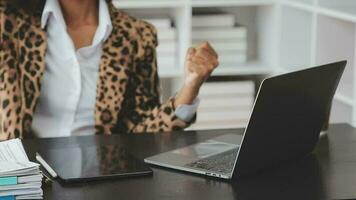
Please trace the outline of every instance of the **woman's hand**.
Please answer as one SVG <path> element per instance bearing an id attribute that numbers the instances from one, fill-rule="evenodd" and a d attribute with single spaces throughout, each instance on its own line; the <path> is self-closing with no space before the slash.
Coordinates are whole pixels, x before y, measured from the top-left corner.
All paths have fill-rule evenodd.
<path id="1" fill-rule="evenodd" d="M 180 91 L 176 97 L 174 103 L 176 107 L 182 104 L 191 104 L 197 96 L 199 92 L 200 87 L 213 71 L 219 64 L 218 59 L 218 55 L 208 42 L 205 42 L 195 48 L 190 48 L 187 53 L 185 64 L 185 71 L 184 84 Z"/>

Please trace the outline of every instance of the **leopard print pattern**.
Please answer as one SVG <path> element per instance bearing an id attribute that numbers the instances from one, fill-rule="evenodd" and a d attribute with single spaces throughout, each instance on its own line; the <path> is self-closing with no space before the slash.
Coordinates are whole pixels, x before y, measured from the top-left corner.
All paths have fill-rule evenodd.
<path id="1" fill-rule="evenodd" d="M 180 130 L 191 124 L 178 119 L 174 113 L 173 98 L 164 103 L 160 103 L 159 92 L 159 83 L 156 60 L 157 35 L 154 27 L 148 23 L 130 16 L 123 12 L 118 10 L 110 3 L 109 8 L 113 26 L 112 33 L 103 45 L 103 50 L 99 70 L 99 76 L 97 84 L 97 91 L 95 114 L 95 126 L 97 134 L 130 133 L 152 132 Z M 0 64 L 0 141 L 16 137 L 23 138 L 31 137 L 31 128 L 33 115 L 40 94 L 41 82 L 45 67 L 45 56 L 47 44 L 46 39 L 46 32 L 40 26 L 40 13 L 30 16 L 21 11 L 17 10 L 6 4 L 4 0 L 0 0 Z"/>
<path id="2" fill-rule="evenodd" d="M 39 23 L 35 21 L 16 9 L 8 6 L 1 0 L 0 5 L 1 34 L 0 41 L 0 103 L 1 107 L 0 114 L 0 140 L 25 136 L 31 137 L 31 126 L 33 113 L 40 93 L 40 80 L 44 71 L 43 65 L 46 48 L 46 34 L 42 31 L 36 31 Z"/>

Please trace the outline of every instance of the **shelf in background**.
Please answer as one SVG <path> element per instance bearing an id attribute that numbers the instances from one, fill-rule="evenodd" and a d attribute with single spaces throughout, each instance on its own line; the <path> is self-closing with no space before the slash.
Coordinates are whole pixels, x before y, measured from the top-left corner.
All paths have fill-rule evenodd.
<path id="1" fill-rule="evenodd" d="M 278 75 L 287 73 L 293 70 L 289 70 L 282 67 L 276 67 L 273 71 L 274 75 Z"/>
<path id="2" fill-rule="evenodd" d="M 142 0 L 123 0 L 125 1 L 117 0 L 113 0 L 113 2 L 114 6 L 121 9 L 140 8 L 172 8 L 185 6 L 187 4 L 185 1 L 173 0 L 175 1 L 159 0 L 152 1 Z"/>
<path id="3" fill-rule="evenodd" d="M 218 67 L 213 73 L 213 75 L 265 75 L 272 74 L 274 71 L 272 67 L 266 64 L 256 61 L 252 61 L 245 64 L 241 64 L 240 66 L 228 67 L 226 66 L 222 67 Z"/>
<path id="4" fill-rule="evenodd" d="M 213 73 L 213 75 L 224 76 L 224 75 L 228 76 L 233 75 L 269 75 L 274 73 L 275 71 L 272 67 L 257 61 L 252 61 L 245 64 L 242 64 L 238 66 L 230 67 L 218 67 Z M 159 76 L 162 78 L 171 78 L 183 76 L 183 70 L 178 68 L 164 68 L 160 67 L 158 68 Z"/>
<path id="5" fill-rule="evenodd" d="M 274 71 L 274 75 L 279 75 L 289 73 L 296 72 L 301 70 L 308 69 L 310 67 L 314 67 L 312 66 L 306 66 L 308 67 L 298 68 L 294 68 L 296 69 L 290 68 L 288 68 L 286 69 L 282 67 L 274 68 L 273 73 Z"/>
<path id="6" fill-rule="evenodd" d="M 174 78 L 178 77 L 183 76 L 183 70 L 178 68 L 165 68 L 158 66 L 158 73 L 160 78 Z"/>
<path id="7" fill-rule="evenodd" d="M 290 1 L 283 0 L 285 1 L 280 1 L 282 5 L 291 7 L 301 10 L 309 12 L 313 12 L 315 10 L 315 6 L 313 6 L 313 5 L 300 2 L 294 1 L 292 1 L 288 0 Z"/>
<path id="8" fill-rule="evenodd" d="M 344 80 L 344 81 L 341 79 L 340 83 L 337 89 L 335 96 L 337 99 L 345 104 L 352 106 L 354 104 L 353 101 L 353 96 L 354 96 L 352 92 L 353 92 L 353 83 L 350 83 Z M 346 75 L 345 73 L 344 75 Z M 347 71 L 346 72 L 347 74 Z"/>
<path id="9" fill-rule="evenodd" d="M 218 0 L 220 1 L 212 0 L 172 0 L 173 1 L 163 0 L 148 1 L 146 0 L 113 0 L 113 3 L 116 7 L 125 9 L 130 8 L 170 8 L 186 6 L 199 7 L 218 7 L 241 6 L 249 6 L 270 5 L 274 5 L 276 2 L 276 0 L 237 0 L 239 1 L 233 0 Z"/>
<path id="10" fill-rule="evenodd" d="M 336 6 L 320 5 L 316 6 L 300 2 L 294 1 L 281 1 L 282 6 L 283 5 L 288 6 L 301 10 L 313 13 L 314 12 L 318 14 L 347 21 L 354 22 L 356 23 L 356 6 L 351 6 L 353 7 L 347 6 Z"/>
<path id="11" fill-rule="evenodd" d="M 163 0 L 148 1 L 144 0 L 126 0 L 122 1 L 118 0 L 114 0 L 113 3 L 117 8 L 125 9 L 136 8 L 176 8 L 185 6 L 200 7 L 219 7 L 242 6 L 257 6 L 272 5 L 276 5 L 276 0 L 223 0 L 219 1 L 207 0 L 176 1 L 176 0 L 171 1 Z M 356 23 L 356 6 L 335 6 L 321 5 L 315 6 L 315 5 L 303 2 L 287 0 L 279 1 L 282 5 L 288 6 L 309 12 L 314 12 L 323 15 L 349 21 Z"/>
<path id="12" fill-rule="evenodd" d="M 177 65 L 161 63 L 158 67 L 158 72 L 163 81 L 167 82 L 164 95 L 168 97 L 174 94 L 184 76 L 183 62 L 186 49 L 192 44 L 192 15 L 203 13 L 211 13 L 215 10 L 224 13 L 233 14 L 238 23 L 247 27 L 249 32 L 247 54 L 249 58 L 254 58 L 245 64 L 227 65 L 222 65 L 213 72 L 212 76 L 243 76 L 258 75 L 267 76 L 288 73 L 316 65 L 346 59 L 350 61 L 335 95 L 334 117 L 344 122 L 352 123 L 356 127 L 356 116 L 356 83 L 355 79 L 356 31 L 356 0 L 150 0 L 112 0 L 117 8 L 125 10 L 134 16 L 145 18 L 152 17 L 164 17 L 169 16 L 176 28 L 177 38 Z"/>
<path id="13" fill-rule="evenodd" d="M 191 0 L 191 5 L 194 7 L 220 7 L 239 6 L 257 6 L 270 5 L 274 5 L 276 2 L 276 0 L 237 0 L 239 1 L 233 0 L 221 0 L 217 1 L 215 0 Z"/>
<path id="14" fill-rule="evenodd" d="M 315 5 L 316 4 L 316 0 L 287 0 L 292 2 L 295 1 L 293 2 L 298 2 L 308 5 Z"/>
<path id="15" fill-rule="evenodd" d="M 347 96 L 340 93 L 336 93 L 335 95 L 335 99 L 343 103 L 352 107 L 353 107 L 354 103 L 353 102 L 353 98 Z"/>
<path id="16" fill-rule="evenodd" d="M 312 22 L 313 16 L 310 12 L 306 12 L 302 10 L 292 8 L 284 5 L 281 9 L 281 15 L 284 17 L 280 19 L 280 65 L 289 70 L 296 70 L 304 68 L 310 65 L 312 58 L 312 50 L 311 45 L 313 44 L 312 33 L 313 26 Z"/>
<path id="17" fill-rule="evenodd" d="M 317 9 L 317 13 L 331 17 L 332 17 L 343 20 L 352 22 L 356 22 L 356 12 L 355 7 L 343 7 L 325 6 L 319 6 Z"/>

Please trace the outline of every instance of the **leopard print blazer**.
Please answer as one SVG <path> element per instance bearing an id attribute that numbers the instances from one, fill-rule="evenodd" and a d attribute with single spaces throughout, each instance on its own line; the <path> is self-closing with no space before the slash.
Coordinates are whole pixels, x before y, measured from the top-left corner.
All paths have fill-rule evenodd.
<path id="1" fill-rule="evenodd" d="M 118 10 L 111 3 L 109 6 L 113 27 L 112 33 L 103 45 L 103 52 L 100 63 L 97 90 L 95 114 L 95 126 L 97 134 L 128 133 L 153 132 L 178 130 L 186 127 L 190 124 L 176 118 L 172 98 L 164 103 L 160 103 L 159 88 L 159 81 L 157 73 L 156 56 L 157 37 L 155 28 L 151 24 L 134 18 L 123 12 Z M 0 113 L 0 141 L 12 138 L 28 138 L 33 136 L 31 127 L 34 113 L 40 94 L 41 82 L 45 69 L 45 58 L 47 43 L 45 30 L 41 29 L 40 24 L 41 13 L 29 15 L 8 5 L 4 0 L 0 0 Z"/>

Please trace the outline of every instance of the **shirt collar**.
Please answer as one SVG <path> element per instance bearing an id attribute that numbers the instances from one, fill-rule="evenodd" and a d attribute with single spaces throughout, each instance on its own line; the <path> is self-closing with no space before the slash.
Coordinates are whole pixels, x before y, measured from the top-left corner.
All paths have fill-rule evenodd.
<path id="1" fill-rule="evenodd" d="M 99 43 L 106 40 L 109 36 L 111 33 L 113 28 L 108 6 L 106 0 L 99 0 L 99 23 L 98 28 L 93 40 L 93 44 L 98 43 Z"/>
<path id="2" fill-rule="evenodd" d="M 108 6 L 105 0 L 99 0 L 99 23 L 96 34 L 95 35 L 93 40 L 93 44 L 99 43 L 107 39 L 109 36 L 112 30 L 112 23 L 110 15 Z M 49 17 L 52 15 L 59 22 L 66 27 L 66 26 L 62 13 L 58 0 L 47 0 L 45 4 L 44 11 L 43 9 L 41 20 L 41 27 L 44 28 L 46 27 L 49 21 Z"/>
<path id="3" fill-rule="evenodd" d="M 44 28 L 46 27 L 49 21 L 50 16 L 53 15 L 54 18 L 59 21 L 65 25 L 62 13 L 60 7 L 59 2 L 56 0 L 47 0 L 45 4 L 45 6 L 42 13 L 41 22 L 41 27 Z"/>

